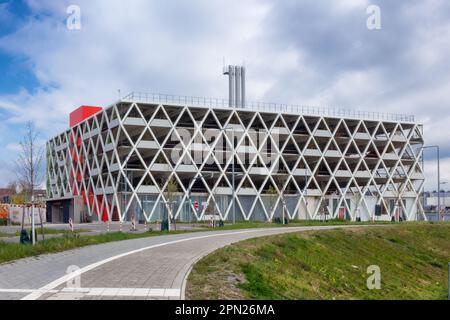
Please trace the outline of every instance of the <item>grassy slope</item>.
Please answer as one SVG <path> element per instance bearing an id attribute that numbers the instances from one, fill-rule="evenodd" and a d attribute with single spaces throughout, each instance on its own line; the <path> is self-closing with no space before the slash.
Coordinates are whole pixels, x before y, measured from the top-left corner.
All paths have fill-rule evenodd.
<path id="1" fill-rule="evenodd" d="M 373 222 L 355 222 L 343 220 L 329 220 L 325 222 L 318 220 L 292 220 L 286 225 L 272 223 L 258 222 L 251 221 L 247 222 L 238 222 L 235 224 L 227 224 L 222 230 L 246 229 L 257 228 L 275 228 L 290 227 L 313 226 L 318 226 L 341 225 L 372 225 L 389 224 L 393 224 L 390 222 L 381 221 Z"/>
<path id="2" fill-rule="evenodd" d="M 447 299 L 447 265 L 450 260 L 450 224 L 405 224 L 405 225 L 366 229 L 319 231 L 274 236 L 248 240 L 222 249 L 206 257 L 196 264 L 189 278 L 187 289 L 187 297 L 193 299 L 229 299 L 233 298 L 268 299 Z M 368 290 L 366 285 L 367 269 L 369 265 L 378 265 L 381 269 L 382 277 L 381 290 Z"/>

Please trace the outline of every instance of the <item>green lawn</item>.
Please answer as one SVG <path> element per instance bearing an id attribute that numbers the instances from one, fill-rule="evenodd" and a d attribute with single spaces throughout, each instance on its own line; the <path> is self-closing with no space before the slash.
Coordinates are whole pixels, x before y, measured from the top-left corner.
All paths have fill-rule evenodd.
<path id="1" fill-rule="evenodd" d="M 447 299 L 447 267 L 450 260 L 450 224 L 408 223 L 377 228 L 316 231 L 273 236 L 248 240 L 226 247 L 211 254 L 199 261 L 194 267 L 189 277 L 186 294 L 189 299 L 391 299 Z M 366 285 L 368 276 L 367 268 L 372 265 L 378 265 L 381 270 L 381 290 L 369 290 Z"/>

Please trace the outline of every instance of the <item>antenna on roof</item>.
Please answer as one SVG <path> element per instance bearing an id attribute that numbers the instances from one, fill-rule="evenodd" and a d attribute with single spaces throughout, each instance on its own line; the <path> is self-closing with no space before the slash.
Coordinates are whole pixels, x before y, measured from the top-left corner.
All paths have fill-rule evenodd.
<path id="1" fill-rule="evenodd" d="M 121 90 L 120 89 L 116 90 L 118 91 L 119 100 L 121 100 Z"/>

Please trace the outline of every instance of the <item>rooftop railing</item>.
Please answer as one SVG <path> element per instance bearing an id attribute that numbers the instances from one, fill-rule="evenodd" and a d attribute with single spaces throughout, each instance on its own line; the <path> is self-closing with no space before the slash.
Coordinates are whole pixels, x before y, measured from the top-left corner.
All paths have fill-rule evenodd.
<path id="1" fill-rule="evenodd" d="M 261 102 L 246 102 L 245 107 L 239 109 L 255 111 L 287 113 L 315 116 L 326 116 L 344 118 L 348 118 L 372 120 L 377 120 L 401 122 L 415 122 L 415 117 L 412 115 L 366 111 L 361 111 L 349 109 L 343 109 L 332 107 L 325 108 L 321 107 L 304 106 Z M 189 96 L 132 92 L 120 100 L 122 101 L 148 103 L 165 103 L 203 107 L 229 108 L 229 101 L 225 99 Z"/>

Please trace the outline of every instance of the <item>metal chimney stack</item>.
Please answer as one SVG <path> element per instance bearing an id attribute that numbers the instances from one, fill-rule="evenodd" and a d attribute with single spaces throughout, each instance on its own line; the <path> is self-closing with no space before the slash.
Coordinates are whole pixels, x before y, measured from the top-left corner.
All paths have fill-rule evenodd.
<path id="1" fill-rule="evenodd" d="M 246 104 L 246 83 L 245 85 L 246 79 L 246 71 L 245 67 L 242 66 L 241 69 L 241 106 L 243 108 L 245 108 Z"/>
<path id="2" fill-rule="evenodd" d="M 245 84 L 245 80 L 246 74 L 245 67 L 241 66 L 235 66 L 229 65 L 229 66 L 224 67 L 223 75 L 228 75 L 229 79 L 229 108 L 245 108 L 245 95 L 246 91 Z"/>

